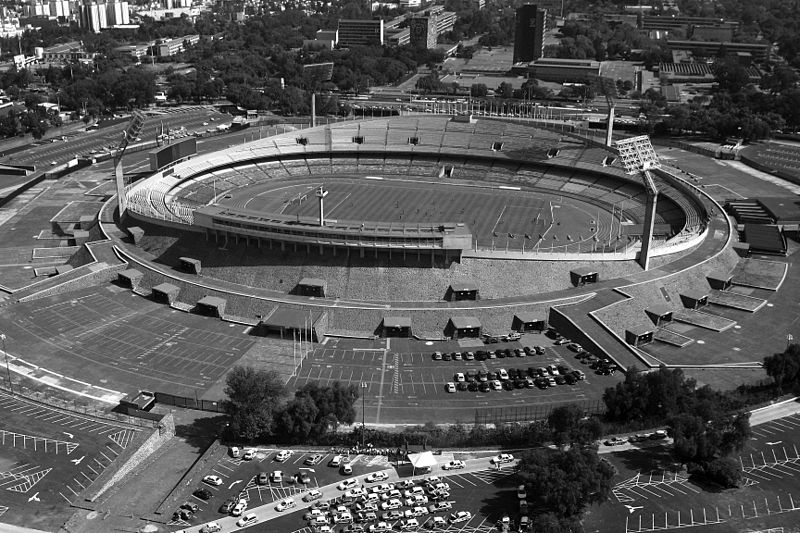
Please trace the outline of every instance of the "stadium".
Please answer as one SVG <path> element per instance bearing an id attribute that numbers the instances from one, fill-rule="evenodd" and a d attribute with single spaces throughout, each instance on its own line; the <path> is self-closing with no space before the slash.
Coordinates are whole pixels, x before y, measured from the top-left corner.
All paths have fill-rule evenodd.
<path id="1" fill-rule="evenodd" d="M 709 292 L 706 272 L 732 268 L 727 221 L 713 218 L 722 208 L 698 188 L 664 169 L 654 168 L 650 177 L 658 192 L 654 213 L 649 271 L 639 267 L 649 192 L 640 173 L 628 173 L 618 152 L 561 127 L 462 117 L 422 116 L 347 122 L 284 133 L 170 165 L 125 189 L 127 207 L 117 248 L 130 267 L 119 278 L 141 295 L 281 334 L 296 331 L 320 340 L 324 335 L 353 337 L 404 336 L 437 340 L 506 333 L 522 324 L 554 324 L 565 319 L 557 306 L 582 301 L 599 288 L 633 285 L 652 288 L 658 279 L 669 302 L 681 302 L 681 294 Z M 591 339 L 572 324 L 570 337 L 614 358 L 623 369 L 642 357 L 625 335 L 640 330 L 647 316 L 642 308 L 634 320 L 611 326 L 611 340 Z M 112 221 L 114 202 L 105 207 L 102 219 Z"/>

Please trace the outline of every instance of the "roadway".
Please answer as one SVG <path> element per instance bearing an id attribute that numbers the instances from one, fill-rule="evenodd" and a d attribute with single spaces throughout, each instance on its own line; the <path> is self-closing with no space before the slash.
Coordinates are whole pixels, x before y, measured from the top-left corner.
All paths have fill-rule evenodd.
<path id="1" fill-rule="evenodd" d="M 54 166 L 62 164 L 76 157 L 95 155 L 116 148 L 128 123 L 128 118 L 105 125 L 101 123 L 99 129 L 95 130 L 74 132 L 64 136 L 65 140 L 60 137 L 37 142 L 16 153 L 10 153 L 0 158 L 0 163 L 35 165 L 41 169 L 47 166 Z M 163 128 L 175 131 L 185 128 L 187 132 L 202 131 L 230 121 L 230 115 L 219 113 L 213 107 L 196 106 L 190 108 L 172 109 L 167 113 L 147 117 L 144 128 L 139 135 L 141 142 L 154 141 Z"/>

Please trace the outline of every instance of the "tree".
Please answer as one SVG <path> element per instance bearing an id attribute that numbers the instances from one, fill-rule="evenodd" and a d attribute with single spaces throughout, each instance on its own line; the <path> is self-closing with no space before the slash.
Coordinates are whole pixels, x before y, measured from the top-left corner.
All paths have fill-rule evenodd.
<path id="1" fill-rule="evenodd" d="M 223 408 L 231 418 L 230 427 L 234 437 L 252 440 L 272 434 L 273 418 L 286 394 L 286 389 L 278 373 L 271 370 L 257 370 L 249 366 L 235 366 L 226 377 L 226 387 L 224 391 L 227 397 L 223 402 Z"/>
<path id="2" fill-rule="evenodd" d="M 486 85 L 482 83 L 472 84 L 470 87 L 470 95 L 473 97 L 484 97 L 488 94 L 488 89 Z"/>
<path id="3" fill-rule="evenodd" d="M 602 436 L 602 425 L 598 419 L 585 419 L 583 411 L 576 405 L 570 404 L 557 407 L 552 411 L 548 417 L 548 425 L 552 433 L 553 440 L 556 445 L 575 444 L 584 445 L 594 442 Z"/>
<path id="4" fill-rule="evenodd" d="M 731 457 L 726 457 L 711 461 L 704 469 L 705 476 L 710 479 L 727 488 L 733 488 L 738 487 L 742 479 L 742 471 L 739 462 Z"/>
<path id="5" fill-rule="evenodd" d="M 529 498 L 535 506 L 549 511 L 560 519 L 579 516 L 588 505 L 604 501 L 611 494 L 612 482 L 616 472 L 612 465 L 598 456 L 595 448 L 572 448 L 566 451 L 534 450 L 523 453 L 519 466 L 519 475 L 525 484 Z"/>
<path id="6" fill-rule="evenodd" d="M 784 352 L 770 356 L 764 357 L 764 367 L 767 374 L 773 379 L 780 390 L 785 388 L 790 390 L 796 388 L 800 380 L 800 344 L 793 343 L 788 346 Z"/>

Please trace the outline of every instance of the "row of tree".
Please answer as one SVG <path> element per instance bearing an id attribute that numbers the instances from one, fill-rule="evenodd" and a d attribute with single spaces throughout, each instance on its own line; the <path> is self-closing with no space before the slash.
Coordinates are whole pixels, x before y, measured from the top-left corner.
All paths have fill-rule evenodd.
<path id="1" fill-rule="evenodd" d="M 355 419 L 355 402 L 359 397 L 357 388 L 353 385 L 343 385 L 337 381 L 326 387 L 312 382 L 297 390 L 291 395 L 277 372 L 269 370 L 258 370 L 248 366 L 235 366 L 226 378 L 224 409 L 230 418 L 229 427 L 230 437 L 250 441 L 269 439 L 278 442 L 316 444 L 331 431 L 335 432 L 339 424 L 352 424 Z"/>
<path id="2" fill-rule="evenodd" d="M 681 370 L 662 368 L 654 372 L 642 373 L 633 368 L 627 372 L 624 381 L 605 391 L 603 398 L 607 408 L 606 421 L 628 427 L 657 427 L 666 423 L 674 440 L 673 453 L 677 460 L 687 465 L 690 473 L 704 476 L 726 486 L 738 486 L 742 472 L 731 456 L 741 450 L 750 435 L 749 415 L 740 401 L 707 386 L 699 387 L 693 379 L 687 379 Z"/>

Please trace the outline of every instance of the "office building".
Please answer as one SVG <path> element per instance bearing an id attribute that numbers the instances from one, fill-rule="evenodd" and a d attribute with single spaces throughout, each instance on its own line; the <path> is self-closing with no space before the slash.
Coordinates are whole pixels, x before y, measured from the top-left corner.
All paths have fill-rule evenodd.
<path id="1" fill-rule="evenodd" d="M 541 9 L 536 5 L 530 4 L 526 4 L 516 9 L 513 59 L 513 63 L 533 61 L 543 57 L 544 41 L 544 37 L 546 26 L 546 11 Z"/>
<path id="2" fill-rule="evenodd" d="M 600 62 L 591 60 L 580 60 L 553 58 L 541 58 L 534 61 L 529 65 L 530 76 L 539 80 L 560 83 L 584 83 L 600 75 Z"/>
<path id="3" fill-rule="evenodd" d="M 338 46 L 345 47 L 363 45 L 384 45 L 384 25 L 381 19 L 368 20 L 354 19 L 341 19 L 338 24 Z"/>

